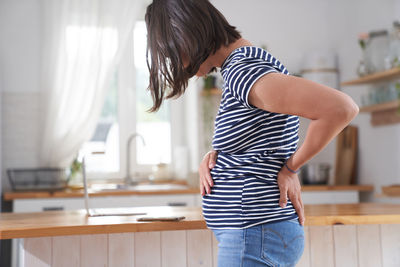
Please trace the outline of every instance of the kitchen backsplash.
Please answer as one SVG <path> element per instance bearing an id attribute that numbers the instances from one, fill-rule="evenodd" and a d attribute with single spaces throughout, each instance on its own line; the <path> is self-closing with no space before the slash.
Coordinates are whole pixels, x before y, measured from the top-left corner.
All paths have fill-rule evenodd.
<path id="1" fill-rule="evenodd" d="M 10 188 L 6 172 L 6 168 L 34 167 L 38 167 L 38 153 L 40 132 L 41 126 L 39 123 L 41 122 L 40 117 L 41 111 L 39 101 L 39 94 L 36 92 L 18 92 L 14 93 L 10 92 L 3 92 L 2 95 L 1 111 L 2 121 L 1 129 L 2 147 L 2 172 L 3 181 L 2 186 L 5 191 Z"/>

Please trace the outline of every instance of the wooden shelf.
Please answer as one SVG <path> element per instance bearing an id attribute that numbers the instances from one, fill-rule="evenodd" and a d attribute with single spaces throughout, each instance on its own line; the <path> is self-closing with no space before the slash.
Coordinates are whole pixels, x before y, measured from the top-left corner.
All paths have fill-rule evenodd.
<path id="1" fill-rule="evenodd" d="M 355 85 L 360 85 L 364 84 L 380 82 L 381 81 L 390 80 L 400 76 L 400 68 L 394 68 L 389 70 L 388 70 L 371 74 L 360 78 L 348 81 L 341 83 L 342 86 Z"/>
<path id="2" fill-rule="evenodd" d="M 393 197 L 400 197 L 400 185 L 392 185 L 388 186 L 384 186 L 382 187 L 382 191 L 383 195 Z"/>
<path id="3" fill-rule="evenodd" d="M 400 101 L 398 100 L 392 100 L 394 101 L 386 102 L 382 103 L 368 106 L 364 106 L 360 108 L 360 112 L 373 112 L 392 109 L 399 107 L 400 103 Z"/>
<path id="4" fill-rule="evenodd" d="M 371 125 L 374 126 L 381 126 L 386 125 L 395 124 L 400 122 L 400 114 L 399 112 L 400 100 L 394 100 L 392 101 L 386 102 L 374 105 L 366 106 L 360 108 L 360 112 L 367 112 L 371 113 Z"/>

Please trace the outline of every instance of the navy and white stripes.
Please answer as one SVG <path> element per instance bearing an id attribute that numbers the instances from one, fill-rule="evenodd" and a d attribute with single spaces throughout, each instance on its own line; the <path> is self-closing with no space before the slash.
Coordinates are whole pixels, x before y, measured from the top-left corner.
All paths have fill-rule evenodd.
<path id="1" fill-rule="evenodd" d="M 248 101 L 248 95 L 252 87 L 257 80 L 268 73 L 277 72 L 289 74 L 285 67 L 275 58 L 263 49 L 251 46 L 246 46 L 234 50 L 225 61 L 221 69 L 224 80 L 224 85 L 221 103 L 215 122 L 215 131 L 213 139 L 213 148 L 219 152 L 216 165 L 211 171 L 214 183 L 210 194 L 203 197 L 203 214 L 209 228 L 214 229 L 240 229 L 263 223 L 298 218 L 290 201 L 284 209 L 279 206 L 279 189 L 277 183 L 277 174 L 285 162 L 297 148 L 299 120 L 297 116 L 274 113 L 259 109 L 251 105 Z"/>

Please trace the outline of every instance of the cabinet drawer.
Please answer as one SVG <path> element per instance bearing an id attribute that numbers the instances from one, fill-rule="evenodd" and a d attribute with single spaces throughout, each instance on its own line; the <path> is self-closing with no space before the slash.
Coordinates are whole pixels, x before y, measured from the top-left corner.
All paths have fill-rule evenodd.
<path id="1" fill-rule="evenodd" d="M 91 197 L 89 200 L 89 208 L 111 208 L 157 206 L 197 206 L 201 205 L 201 201 L 199 202 L 199 194 L 177 194 L 175 195 L 143 195 L 117 196 L 95 197 Z M 84 198 L 47 198 L 45 199 L 17 199 L 13 201 L 13 212 L 38 212 L 56 210 L 73 210 L 84 209 Z"/>

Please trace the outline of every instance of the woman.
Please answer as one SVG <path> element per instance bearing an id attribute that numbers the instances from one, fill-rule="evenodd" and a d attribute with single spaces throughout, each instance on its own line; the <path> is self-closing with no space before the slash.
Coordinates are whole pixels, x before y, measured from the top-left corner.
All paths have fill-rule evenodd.
<path id="1" fill-rule="evenodd" d="M 304 213 L 297 173 L 300 167 L 325 147 L 358 113 L 358 108 L 351 98 L 336 90 L 298 77 L 290 76 L 284 65 L 266 51 L 253 45 L 242 37 L 239 33 L 208 0 L 155 0 L 148 6 L 145 18 L 148 32 L 148 64 L 150 72 L 150 90 L 154 104 L 151 110 L 156 112 L 165 98 L 178 97 L 184 93 L 189 78 L 195 75 L 201 77 L 220 67 L 224 81 L 222 99 L 216 120 L 212 151 L 205 156 L 199 168 L 200 188 L 203 198 L 203 213 L 208 227 L 212 229 L 219 243 L 218 266 L 294 266 L 301 256 L 304 245 Z M 311 120 L 303 145 L 297 150 L 299 115 Z"/>

